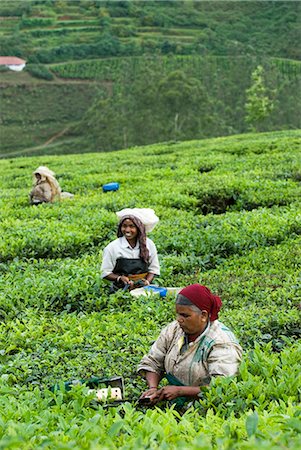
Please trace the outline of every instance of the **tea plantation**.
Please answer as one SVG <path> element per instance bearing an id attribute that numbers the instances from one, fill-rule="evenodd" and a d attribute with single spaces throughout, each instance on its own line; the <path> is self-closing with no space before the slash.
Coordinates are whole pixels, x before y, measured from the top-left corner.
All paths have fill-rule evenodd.
<path id="1" fill-rule="evenodd" d="M 296 449 L 301 447 L 301 294 L 300 290 L 301 232 L 300 196 L 301 166 L 301 132 L 295 131 L 243 135 L 207 140 L 159 144 L 109 153 L 0 159 L 1 215 L 0 266 L 0 329 L 0 449 L 237 449 Z M 165 406 L 143 409 L 135 403 L 146 384 L 136 376 L 136 365 L 158 335 L 161 328 L 174 318 L 174 298 L 159 299 L 155 296 L 134 298 L 128 293 L 108 296 L 108 286 L 100 277 L 102 250 L 115 236 L 117 222 L 114 212 L 125 207 L 153 207 L 161 220 L 150 236 L 157 245 L 162 271 L 158 284 L 165 286 L 183 286 L 195 282 L 207 285 L 224 300 L 220 319 L 233 329 L 245 351 L 239 376 L 229 379 L 216 378 L 199 401 L 184 413 Z M 51 392 L 49 387 L 58 382 L 95 376 L 123 375 L 125 382 L 127 402 L 111 408 L 95 404 L 84 386 L 76 386 L 70 391 Z M 75 199 L 32 207 L 28 202 L 32 172 L 39 165 L 46 165 L 56 172 L 62 189 L 75 194 Z M 121 183 L 119 191 L 103 193 L 102 184 L 113 181 Z"/>

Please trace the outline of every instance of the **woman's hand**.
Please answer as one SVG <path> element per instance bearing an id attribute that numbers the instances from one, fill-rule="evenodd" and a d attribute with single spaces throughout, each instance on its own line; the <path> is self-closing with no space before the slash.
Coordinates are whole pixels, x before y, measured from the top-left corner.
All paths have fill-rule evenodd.
<path id="1" fill-rule="evenodd" d="M 144 392 L 142 394 L 139 399 L 148 398 L 151 404 L 154 404 L 158 402 L 158 397 L 159 399 L 161 389 L 158 390 L 158 388 L 154 387 L 148 389 Z"/>
<path id="2" fill-rule="evenodd" d="M 182 395 L 181 391 L 181 387 L 179 386 L 168 385 L 158 389 L 154 387 L 147 390 L 141 395 L 140 399 L 147 398 L 148 398 L 151 404 L 153 405 L 161 401 L 162 400 L 172 400 Z"/>
<path id="3" fill-rule="evenodd" d="M 182 395 L 180 386 L 168 385 L 163 387 L 162 387 L 159 392 L 159 396 L 158 401 L 165 400 L 172 400 Z"/>
<path id="4" fill-rule="evenodd" d="M 198 386 L 182 386 L 169 385 L 162 387 L 159 392 L 159 396 L 158 401 L 165 400 L 172 400 L 178 397 L 189 397 L 193 399 L 197 399 L 198 395 L 201 391 L 200 387 Z"/>
<path id="5" fill-rule="evenodd" d="M 173 386 L 167 385 L 169 386 L 165 386 L 160 389 L 155 388 L 151 388 L 146 391 L 142 394 L 140 398 L 149 398 L 149 400 L 151 404 L 155 404 L 161 401 L 162 400 L 172 400 L 180 396 L 181 396 L 180 386 Z"/>
<path id="6" fill-rule="evenodd" d="M 122 282 L 125 286 L 126 284 L 130 285 L 131 288 L 134 284 L 135 283 L 126 276 L 124 275 L 121 276 L 117 278 L 119 278 L 119 282 Z"/>
<path id="7" fill-rule="evenodd" d="M 142 394 L 141 398 L 148 397 L 153 405 L 164 400 L 173 400 L 178 397 L 188 397 L 197 398 L 197 397 L 201 389 L 197 386 L 173 386 L 170 385 L 162 387 L 161 389 L 152 388 L 154 389 L 149 389 Z"/>

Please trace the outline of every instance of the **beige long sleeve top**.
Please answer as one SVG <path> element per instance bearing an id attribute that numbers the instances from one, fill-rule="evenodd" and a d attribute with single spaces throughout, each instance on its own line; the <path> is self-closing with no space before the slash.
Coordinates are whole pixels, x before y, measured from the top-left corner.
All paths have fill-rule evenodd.
<path id="1" fill-rule="evenodd" d="M 138 372 L 143 375 L 146 371 L 154 372 L 162 376 L 166 373 L 173 375 L 185 385 L 194 386 L 204 385 L 209 383 L 212 376 L 232 376 L 237 374 L 242 355 L 242 349 L 234 335 L 226 326 L 217 320 L 209 322 L 207 327 L 204 331 L 194 342 L 188 343 L 187 337 L 180 327 L 177 321 L 171 323 L 161 331 L 160 335 L 151 348 L 148 354 L 143 357 L 138 367 Z"/>
<path id="2" fill-rule="evenodd" d="M 52 190 L 50 184 L 46 181 L 42 181 L 35 185 L 30 193 L 30 201 L 32 204 L 44 202 L 51 202 L 52 200 Z"/>

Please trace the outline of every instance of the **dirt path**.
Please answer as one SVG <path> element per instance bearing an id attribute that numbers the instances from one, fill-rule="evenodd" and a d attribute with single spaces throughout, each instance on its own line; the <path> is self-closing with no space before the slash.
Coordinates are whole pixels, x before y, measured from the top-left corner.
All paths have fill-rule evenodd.
<path id="1" fill-rule="evenodd" d="M 44 143 L 34 147 L 30 147 L 14 151 L 8 153 L 0 154 L 0 158 L 8 158 L 12 156 L 15 157 L 25 155 L 28 153 L 34 153 L 35 151 L 39 151 L 47 147 L 51 147 L 54 141 L 65 134 L 70 128 L 69 126 L 61 131 L 50 138 Z M 67 139 L 63 142 L 67 143 L 72 141 L 73 143 L 73 139 L 72 139 L 67 140 Z"/>
<path id="2" fill-rule="evenodd" d="M 68 127 L 64 129 L 58 133 L 53 136 L 49 139 L 43 144 L 40 147 L 42 148 L 47 146 L 53 142 L 53 141 L 62 136 L 71 128 L 69 127 Z"/>
<path id="3" fill-rule="evenodd" d="M 34 147 L 30 147 L 14 151 L 7 153 L 0 154 L 0 159 L 8 158 L 12 157 L 25 156 L 29 154 L 33 156 L 34 152 L 37 152 L 46 148 L 46 147 L 50 148 L 56 144 L 51 143 L 46 145 L 44 144 L 39 145 Z M 74 140 L 72 139 L 66 140 L 68 139 L 64 140 L 64 143 L 68 144 L 68 142 L 74 142 Z"/>

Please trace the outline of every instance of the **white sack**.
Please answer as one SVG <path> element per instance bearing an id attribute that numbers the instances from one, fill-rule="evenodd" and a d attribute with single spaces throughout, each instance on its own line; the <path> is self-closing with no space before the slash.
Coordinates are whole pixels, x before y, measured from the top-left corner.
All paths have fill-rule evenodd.
<path id="1" fill-rule="evenodd" d="M 141 220 L 141 221 L 145 226 L 146 232 L 149 232 L 153 230 L 156 225 L 159 221 L 159 219 L 156 215 L 154 210 L 149 208 L 126 208 L 122 210 L 115 213 L 120 221 L 123 217 L 130 215 L 134 216 Z"/>
<path id="2" fill-rule="evenodd" d="M 61 192 L 61 197 L 62 199 L 73 198 L 74 196 L 75 195 L 66 191 L 62 191 L 64 192 Z"/>

